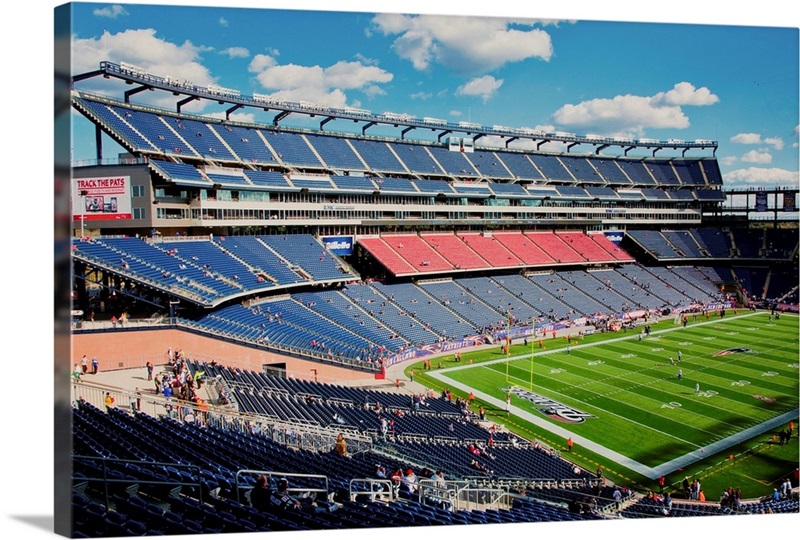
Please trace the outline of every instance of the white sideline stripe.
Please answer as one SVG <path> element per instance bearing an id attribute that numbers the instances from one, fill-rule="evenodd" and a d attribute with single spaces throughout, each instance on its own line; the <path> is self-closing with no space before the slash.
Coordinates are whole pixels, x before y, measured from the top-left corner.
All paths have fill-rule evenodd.
<path id="1" fill-rule="evenodd" d="M 512 405 L 510 409 L 511 413 L 529 422 L 565 439 L 572 438 L 573 442 L 626 467 L 652 480 L 723 450 L 796 418 L 800 409 L 794 409 L 737 433 L 655 467 L 649 467 L 631 458 L 569 431 L 529 412 Z M 501 410 L 505 410 L 505 401 L 470 387 L 444 375 L 445 373 L 516 360 L 530 358 L 530 355 L 519 355 L 513 357 L 469 365 L 451 367 L 426 373 L 430 376 L 467 393 L 472 392 L 483 400 L 494 405 Z M 574 345 L 571 350 L 638 338 L 636 334 L 593 343 Z M 753 312 L 727 318 L 722 321 L 717 319 L 691 324 L 695 326 L 717 324 L 724 321 L 760 315 L 765 312 Z M 685 329 L 681 326 L 655 331 L 651 335 L 666 333 Z M 563 352 L 566 348 L 560 348 L 540 352 L 533 357 Z M 707 455 L 700 450 L 708 450 Z"/>

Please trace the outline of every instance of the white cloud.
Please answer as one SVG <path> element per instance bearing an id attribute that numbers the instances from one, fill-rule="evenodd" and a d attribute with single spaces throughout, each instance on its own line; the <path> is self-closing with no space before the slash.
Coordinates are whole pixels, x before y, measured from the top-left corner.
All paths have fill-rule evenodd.
<path id="1" fill-rule="evenodd" d="M 761 135 L 757 133 L 740 133 L 730 138 L 730 142 L 739 144 L 754 145 L 766 144 L 771 146 L 777 150 L 782 150 L 784 147 L 784 142 L 782 138 L 778 137 L 769 137 L 762 139 Z"/>
<path id="2" fill-rule="evenodd" d="M 612 98 L 596 98 L 576 104 L 566 104 L 552 114 L 555 123 L 561 126 L 570 126 L 604 133 L 610 135 L 637 137 L 642 136 L 646 129 L 684 129 L 690 126 L 689 119 L 683 110 L 683 106 L 704 106 L 716 103 L 719 99 L 705 87 L 698 89 L 689 83 L 683 82 L 674 85 L 672 89 L 666 92 L 659 92 L 653 96 L 619 95 Z"/>
<path id="3" fill-rule="evenodd" d="M 657 93 L 652 99 L 655 104 L 661 104 L 681 106 L 685 105 L 702 106 L 712 105 L 716 103 L 720 100 L 716 95 L 712 94 L 708 88 L 704 87 L 698 89 L 690 83 L 686 82 L 681 82 L 674 85 L 672 89 L 664 93 Z"/>
<path id="4" fill-rule="evenodd" d="M 490 75 L 486 75 L 481 77 L 473 79 L 456 89 L 456 96 L 480 96 L 484 103 L 496 95 L 497 91 L 504 83 L 504 79 L 496 79 Z"/>
<path id="5" fill-rule="evenodd" d="M 230 47 L 220 51 L 220 54 L 228 55 L 229 59 L 238 58 L 245 58 L 249 57 L 250 53 L 248 49 L 243 47 Z"/>
<path id="6" fill-rule="evenodd" d="M 447 114 L 451 117 L 460 117 L 464 114 L 461 111 L 457 110 L 452 110 Z"/>
<path id="7" fill-rule="evenodd" d="M 434 63 L 462 73 L 479 73 L 493 70 L 511 62 L 516 62 L 531 58 L 537 58 L 548 61 L 553 53 L 550 35 L 536 26 L 540 22 L 533 20 L 514 20 L 505 18 L 427 15 L 412 16 L 397 14 L 380 14 L 372 19 L 375 28 L 385 35 L 398 35 L 391 48 L 402 58 L 411 61 L 416 70 L 426 70 Z"/>
<path id="8" fill-rule="evenodd" d="M 115 19 L 121 15 L 129 15 L 129 13 L 125 10 L 123 6 L 119 5 L 113 5 L 108 7 L 102 8 L 98 8 L 93 10 L 93 15 L 100 17 Z"/>
<path id="9" fill-rule="evenodd" d="M 218 19 L 218 24 L 221 26 L 226 28 L 229 27 L 229 21 L 223 17 L 220 17 L 219 21 Z"/>
<path id="10" fill-rule="evenodd" d="M 748 152 L 741 157 L 741 161 L 746 163 L 767 164 L 772 163 L 772 155 L 768 151 L 764 149 L 754 150 Z"/>
<path id="11" fill-rule="evenodd" d="M 421 92 L 417 92 L 410 95 L 410 98 L 416 100 L 426 100 L 431 98 L 432 94 L 428 92 L 424 92 L 420 91 Z"/>
<path id="12" fill-rule="evenodd" d="M 186 41 L 179 45 L 157 37 L 154 29 L 130 29 L 114 34 L 105 31 L 99 38 L 72 38 L 72 69 L 74 74 L 97 70 L 100 62 L 106 60 L 116 63 L 127 62 L 143 68 L 152 74 L 188 80 L 203 86 L 217 82 L 206 67 L 200 63 L 200 53 L 208 49 Z M 111 87 L 115 82 L 100 78 L 94 78 L 80 83 L 80 89 L 100 92 Z M 161 95 L 151 99 L 149 92 L 137 95 L 140 101 L 172 107 L 174 103 L 173 96 Z M 201 99 L 188 106 L 186 110 L 197 111 L 203 107 Z"/>
<path id="13" fill-rule="evenodd" d="M 273 67 L 277 65 L 277 61 L 271 56 L 263 54 L 256 54 L 251 61 L 248 67 L 249 72 L 258 73 L 267 69 Z"/>
<path id="14" fill-rule="evenodd" d="M 779 137 L 769 137 L 764 139 L 764 143 L 772 146 L 776 150 L 782 150 L 784 147 L 784 141 Z"/>
<path id="15" fill-rule="evenodd" d="M 260 54 L 254 57 L 249 66 L 248 70 L 256 74 L 256 78 L 263 88 L 275 91 L 270 95 L 277 99 L 314 102 L 323 105 L 335 107 L 347 106 L 348 100 L 344 90 L 356 90 L 364 92 L 368 96 L 375 96 L 385 93 L 380 85 L 392 81 L 394 75 L 374 65 L 365 65 L 360 62 L 341 61 L 328 67 L 314 66 L 304 66 L 293 64 L 280 65 L 273 57 Z"/>
<path id="16" fill-rule="evenodd" d="M 738 158 L 734 156 L 726 156 L 718 159 L 719 163 L 725 166 L 729 166 L 733 164 L 737 161 L 738 161 Z"/>
<path id="17" fill-rule="evenodd" d="M 725 185 L 728 187 L 734 187 L 751 186 L 756 185 L 766 187 L 789 186 L 797 186 L 799 180 L 798 171 L 791 171 L 779 168 L 769 168 L 749 167 L 751 168 L 740 169 L 729 172 L 725 176 Z"/>
<path id="18" fill-rule="evenodd" d="M 761 135 L 756 133 L 740 133 L 730 138 L 730 143 L 745 144 L 761 144 Z"/>

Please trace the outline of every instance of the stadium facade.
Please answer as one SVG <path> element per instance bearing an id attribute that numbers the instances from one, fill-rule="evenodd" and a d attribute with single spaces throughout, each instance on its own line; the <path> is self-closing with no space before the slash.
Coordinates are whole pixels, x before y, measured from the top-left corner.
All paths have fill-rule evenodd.
<path id="1" fill-rule="evenodd" d="M 727 198 L 713 140 L 663 140 L 594 137 L 492 126 L 281 101 L 215 86 L 202 87 L 130 65 L 102 62 L 97 71 L 73 77 L 71 107 L 95 126 L 96 161 L 74 164 L 71 173 L 74 336 L 82 337 L 165 327 L 271 355 L 261 364 L 271 374 L 317 373 L 313 365 L 349 370 L 353 378 L 382 377 L 394 363 L 565 329 L 614 330 L 637 321 L 744 305 L 797 310 L 798 228 L 757 228 L 725 211 Z M 407 445 L 386 445 L 387 432 L 359 428 L 353 417 L 369 422 L 377 402 L 365 391 L 326 390 L 320 385 L 222 367 L 195 359 L 186 362 L 240 410 L 217 418 L 210 438 L 179 422 L 181 454 L 206 446 L 209 464 L 223 447 L 236 447 L 237 457 L 196 473 L 194 463 L 170 464 L 162 478 L 141 466 L 123 471 L 146 479 L 148 495 L 174 507 L 156 523 L 131 495 L 131 480 L 110 494 L 117 513 L 140 517 L 126 521 L 94 508 L 88 498 L 74 499 L 75 530 L 88 535 L 302 529 L 584 519 L 598 519 L 615 512 L 612 493 L 597 480 L 574 482 L 575 470 L 564 460 L 550 470 L 552 456 L 538 446 L 492 432 L 497 462 L 478 458 L 454 471 L 447 440 L 483 442 L 488 432 L 470 423 L 457 421 L 462 412 L 445 398 L 430 397 L 430 414 L 407 432 L 424 433 Z M 345 507 L 323 517 L 257 516 L 241 498 L 256 482 L 253 455 L 275 455 L 269 471 L 283 471 L 305 490 L 336 494 Z M 167 434 L 138 404 L 133 416 L 83 402 L 74 414 L 79 443 L 75 468 L 91 487 L 101 471 L 91 452 L 104 454 L 91 440 L 94 430 L 110 430 L 139 441 Z M 391 482 L 347 484 L 355 478 L 374 478 L 375 455 L 403 470 L 448 463 L 461 485 L 422 482 L 404 502 L 375 521 L 376 498 L 398 499 Z M 338 457 L 325 453 L 342 427 L 329 422 L 340 411 L 351 417 L 346 432 L 354 450 L 349 475 L 315 476 L 321 470 L 342 471 Z M 484 499 L 498 489 L 516 496 L 502 511 L 459 513 L 453 493 L 464 490 Z M 491 484 L 492 477 L 510 478 L 522 462 L 532 464 L 525 477 L 556 479 L 534 500 L 519 496 L 525 483 Z M 103 76 L 124 83 L 118 99 L 81 92 L 81 81 Z M 137 94 L 154 91 L 176 96 L 174 111 L 135 103 Z M 769 192 L 776 213 L 796 211 L 797 187 Z M 199 99 L 221 104 L 224 118 L 187 114 L 180 109 Z M 234 122 L 233 113 L 250 107 L 274 115 L 270 124 Z M 172 451 L 154 446 L 119 459 L 167 461 Z M 325 409 L 322 417 L 297 418 L 298 396 Z M 606 508 L 567 508 L 566 502 L 587 497 L 609 501 Z M 413 406 L 381 393 L 380 399 L 391 411 L 417 411 Z M 126 152 L 108 158 L 104 142 L 110 138 Z M 298 458 L 286 448 L 296 448 L 312 466 L 298 471 Z M 637 518 L 661 511 L 644 505 L 629 515 Z M 213 517 L 197 508 L 197 499 L 215 507 Z M 174 416 L 202 414 L 193 404 Z M 333 125 L 357 126 L 353 132 L 332 131 Z M 163 402 L 153 401 L 153 414 L 163 416 Z M 550 143 L 562 143 L 563 152 L 544 151 Z M 548 495 L 562 505 L 542 502 Z M 365 407 L 338 408 L 344 402 Z M 689 508 L 685 516 L 706 511 Z"/>

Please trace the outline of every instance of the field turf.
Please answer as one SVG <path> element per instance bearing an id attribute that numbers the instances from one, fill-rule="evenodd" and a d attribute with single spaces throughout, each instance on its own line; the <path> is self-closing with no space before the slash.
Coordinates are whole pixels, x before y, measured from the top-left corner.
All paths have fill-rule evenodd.
<path id="1" fill-rule="evenodd" d="M 512 414 L 532 421 L 559 436 L 570 437 L 594 452 L 616 459 L 624 455 L 644 476 L 675 470 L 764 432 L 785 428 L 783 418 L 797 419 L 799 383 L 798 366 L 798 317 L 786 315 L 771 321 L 767 312 L 749 313 L 691 320 L 686 327 L 662 322 L 652 334 L 639 341 L 638 330 L 591 337 L 568 346 L 566 338 L 544 339 L 541 346 L 535 341 L 528 347 L 515 347 L 508 357 L 495 349 L 465 354 L 461 363 L 447 362 L 445 369 L 428 372 L 443 387 L 450 385 L 463 391 L 472 390 L 481 401 L 502 408 L 510 390 Z M 552 401 L 535 404 L 525 397 L 525 390 Z M 559 418 L 559 411 L 574 420 L 583 416 L 584 421 L 570 422 Z"/>

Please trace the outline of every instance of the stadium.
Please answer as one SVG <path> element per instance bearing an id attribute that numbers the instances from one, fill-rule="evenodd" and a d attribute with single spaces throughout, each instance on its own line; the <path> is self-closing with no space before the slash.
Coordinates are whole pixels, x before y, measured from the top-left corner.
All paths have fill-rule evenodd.
<path id="1" fill-rule="evenodd" d="M 795 220 L 798 188 L 727 189 L 716 155 L 718 141 L 613 137 L 533 130 L 280 100 L 215 85 L 204 86 L 122 62 L 101 61 L 95 70 L 71 76 L 69 108 L 94 126 L 96 160 L 71 166 L 71 432 L 69 536 L 88 537 L 638 519 L 798 512 L 798 228 Z M 260 502 L 259 490 L 280 494 L 287 488 L 306 507 L 295 512 Z M 119 83 L 117 96 L 93 94 L 80 88 L 98 77 Z M 269 124 L 240 122 L 233 114 L 251 108 L 271 116 Z M 144 92 L 173 97 L 173 109 L 136 102 Z M 199 115 L 182 110 L 196 101 L 215 103 L 223 115 Z M 125 152 L 108 156 L 109 140 Z"/>

